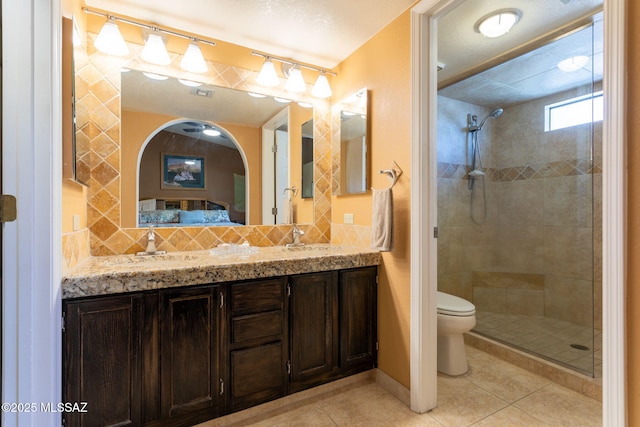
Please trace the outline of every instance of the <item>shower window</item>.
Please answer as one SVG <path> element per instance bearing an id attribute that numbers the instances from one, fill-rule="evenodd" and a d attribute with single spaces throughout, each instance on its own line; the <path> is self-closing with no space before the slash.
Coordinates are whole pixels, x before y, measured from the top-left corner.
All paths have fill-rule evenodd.
<path id="1" fill-rule="evenodd" d="M 603 117 L 603 93 L 601 91 L 587 95 L 573 98 L 560 102 L 545 106 L 545 132 L 552 131 L 598 121 L 602 121 Z"/>

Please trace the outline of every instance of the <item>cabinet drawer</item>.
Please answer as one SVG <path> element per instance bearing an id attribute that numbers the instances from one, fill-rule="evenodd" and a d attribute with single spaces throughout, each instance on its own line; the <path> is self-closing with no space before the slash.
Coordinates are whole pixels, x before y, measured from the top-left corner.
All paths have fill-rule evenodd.
<path id="1" fill-rule="evenodd" d="M 283 294 L 284 286 L 284 278 L 273 279 L 232 284 L 231 291 L 231 306 L 233 313 L 244 312 L 272 310 L 282 309 L 284 296 Z"/>
<path id="2" fill-rule="evenodd" d="M 280 338 L 283 332 L 283 315 L 281 310 L 267 312 L 233 317 L 231 328 L 231 343 L 235 344 L 261 338 L 272 337 L 276 337 Z"/>

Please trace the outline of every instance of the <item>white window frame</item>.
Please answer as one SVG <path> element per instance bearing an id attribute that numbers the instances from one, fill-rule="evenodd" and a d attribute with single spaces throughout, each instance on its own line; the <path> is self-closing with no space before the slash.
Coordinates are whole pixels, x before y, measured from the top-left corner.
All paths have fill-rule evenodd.
<path id="1" fill-rule="evenodd" d="M 604 102 L 603 91 L 599 91 L 568 99 L 555 103 L 544 106 L 545 128 L 545 132 L 548 132 L 572 127 L 604 120 L 603 119 Z M 583 121 L 563 126 L 556 127 L 552 127 L 552 112 L 571 107 L 581 103 L 585 103 L 589 101 L 593 102 L 590 114 L 585 115 Z"/>

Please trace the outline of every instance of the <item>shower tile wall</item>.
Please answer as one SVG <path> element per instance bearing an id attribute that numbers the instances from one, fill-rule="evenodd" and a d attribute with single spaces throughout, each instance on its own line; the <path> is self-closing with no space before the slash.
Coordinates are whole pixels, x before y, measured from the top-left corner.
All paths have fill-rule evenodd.
<path id="1" fill-rule="evenodd" d="M 466 114 L 471 113 L 483 118 L 492 110 L 440 96 L 438 100 L 438 221 L 439 225 L 438 254 L 438 288 L 474 301 L 479 310 L 514 314 L 541 315 L 601 330 L 601 184 L 601 122 L 594 125 L 594 161 L 592 169 L 590 124 L 551 132 L 544 132 L 544 105 L 582 94 L 577 92 L 564 93 L 514 106 L 505 107 L 503 116 L 487 123 L 479 135 L 483 165 L 488 172 L 486 179 L 487 219 L 484 225 L 475 225 L 470 218 L 470 193 L 465 172 L 469 163 L 466 136 Z M 473 194 L 476 217 L 482 214 L 482 182 L 477 180 Z"/>

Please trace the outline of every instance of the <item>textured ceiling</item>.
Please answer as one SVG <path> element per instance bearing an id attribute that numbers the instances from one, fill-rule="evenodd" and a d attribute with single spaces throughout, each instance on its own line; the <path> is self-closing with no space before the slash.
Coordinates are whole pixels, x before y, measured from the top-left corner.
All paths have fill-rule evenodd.
<path id="1" fill-rule="evenodd" d="M 381 29 L 413 4 L 415 0 L 180 0 L 87 0 L 85 5 L 119 14 L 198 34 L 211 39 L 225 41 L 268 53 L 327 68 L 333 68 Z"/>

